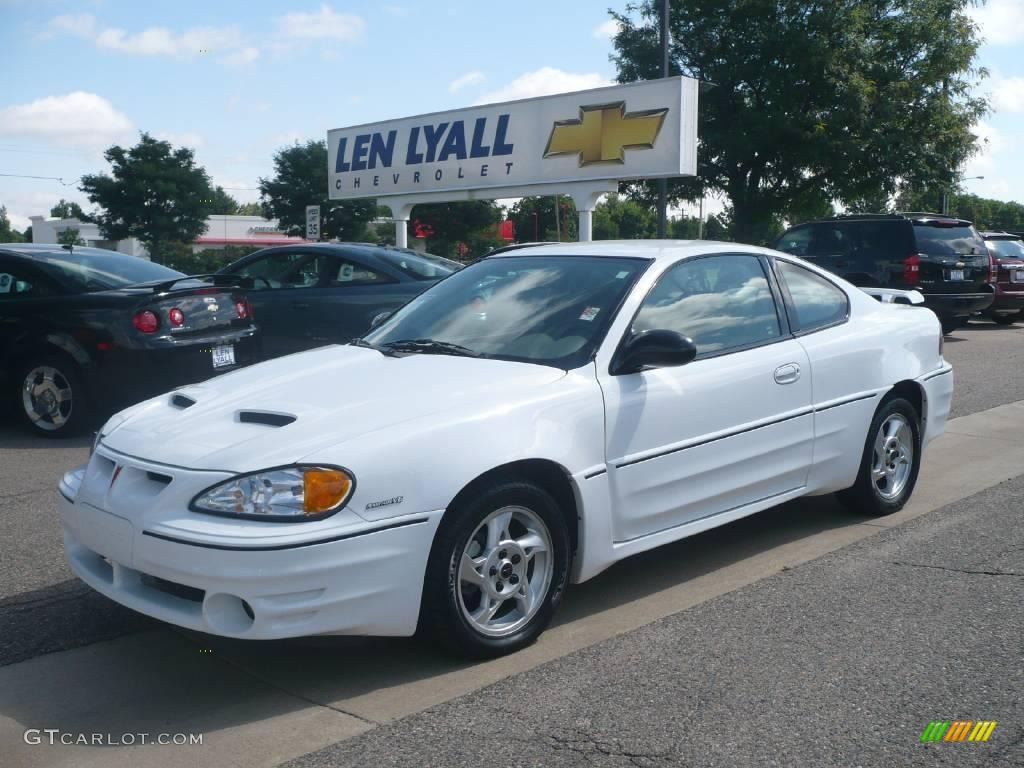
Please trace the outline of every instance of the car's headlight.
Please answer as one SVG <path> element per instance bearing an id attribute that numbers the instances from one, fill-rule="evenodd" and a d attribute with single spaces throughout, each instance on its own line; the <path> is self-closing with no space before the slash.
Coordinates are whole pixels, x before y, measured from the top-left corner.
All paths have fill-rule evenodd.
<path id="1" fill-rule="evenodd" d="M 211 487 L 197 495 L 189 505 L 193 511 L 258 520 L 286 522 L 299 522 L 323 518 L 339 510 L 349 499 L 355 487 L 355 478 L 346 470 L 339 467 L 316 465 L 298 465 L 265 470 L 236 477 Z"/>

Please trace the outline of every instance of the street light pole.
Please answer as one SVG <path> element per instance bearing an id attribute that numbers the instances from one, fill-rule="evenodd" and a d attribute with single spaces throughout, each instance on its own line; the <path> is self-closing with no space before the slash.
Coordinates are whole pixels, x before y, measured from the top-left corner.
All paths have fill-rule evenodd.
<path id="1" fill-rule="evenodd" d="M 669 0 L 662 0 L 660 7 L 660 36 L 661 62 L 661 77 L 665 78 L 669 77 Z M 657 227 L 658 237 L 662 239 L 666 237 L 667 231 L 667 179 L 662 178 L 658 180 L 658 214 Z"/>
<path id="2" fill-rule="evenodd" d="M 942 200 L 942 215 L 948 215 L 949 199 L 949 193 L 951 185 L 944 188 Z M 970 180 L 983 180 L 985 176 L 976 176 L 974 177 L 961 177 L 954 182 L 955 183 Z"/>

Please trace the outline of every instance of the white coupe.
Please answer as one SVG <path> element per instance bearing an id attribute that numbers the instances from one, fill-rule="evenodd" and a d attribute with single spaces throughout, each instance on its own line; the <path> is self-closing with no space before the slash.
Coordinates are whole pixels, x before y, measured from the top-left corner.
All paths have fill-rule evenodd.
<path id="1" fill-rule="evenodd" d="M 900 509 L 913 491 L 925 446 L 945 429 L 953 388 L 952 367 L 943 359 L 941 325 L 931 310 L 906 304 L 900 292 L 879 292 L 882 301 L 801 259 L 764 249 L 724 243 L 631 241 L 537 246 L 489 256 L 438 283 L 351 345 L 331 346 L 276 359 L 140 403 L 114 416 L 99 432 L 89 463 L 67 473 L 60 484 L 65 549 L 71 568 L 86 583 L 121 604 L 165 621 L 216 635 L 260 639 L 322 634 L 412 635 L 418 629 L 463 654 L 493 656 L 522 648 L 544 631 L 570 582 L 587 581 L 620 559 L 800 497 L 836 492 L 857 513 L 880 516 Z"/>

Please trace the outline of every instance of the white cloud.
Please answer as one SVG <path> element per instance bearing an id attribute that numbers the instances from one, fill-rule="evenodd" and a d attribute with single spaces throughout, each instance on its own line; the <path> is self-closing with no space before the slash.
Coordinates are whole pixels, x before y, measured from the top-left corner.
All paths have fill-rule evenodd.
<path id="1" fill-rule="evenodd" d="M 1004 112 L 1024 112 L 1024 76 L 993 79 L 994 90 L 992 96 L 992 102 L 997 111 Z"/>
<path id="2" fill-rule="evenodd" d="M 479 71 L 471 71 L 451 82 L 448 88 L 449 92 L 454 93 L 463 88 L 480 84 L 486 79 L 485 75 Z"/>
<path id="3" fill-rule="evenodd" d="M 1024 0 L 989 0 L 985 4 L 969 9 L 968 13 L 979 26 L 982 35 L 988 43 L 997 44 L 1010 44 L 1024 40 Z"/>
<path id="4" fill-rule="evenodd" d="M 1020 151 L 1024 146 L 1024 136 L 1005 133 L 988 123 L 980 122 L 973 126 L 972 130 L 981 142 L 981 151 L 967 162 L 963 171 L 963 177 L 984 176 L 984 179 L 964 181 L 965 189 L 980 196 L 1006 200 L 1016 200 L 1024 202 L 1019 181 L 1019 163 Z"/>
<path id="5" fill-rule="evenodd" d="M 169 142 L 176 147 L 185 147 L 194 149 L 201 146 L 205 143 L 205 139 L 199 134 L 194 132 L 155 132 L 155 138 Z"/>
<path id="6" fill-rule="evenodd" d="M 614 19 L 610 19 L 593 28 L 593 37 L 599 39 L 605 39 L 614 37 L 619 32 L 619 22 Z"/>
<path id="7" fill-rule="evenodd" d="M 612 81 L 597 73 L 580 74 L 567 72 L 551 67 L 544 67 L 538 70 L 521 75 L 503 88 L 485 94 L 476 102 L 480 104 L 507 101 L 560 93 L 583 90 L 611 85 Z"/>
<path id="8" fill-rule="evenodd" d="M 232 67 L 244 67 L 256 61 L 260 57 L 260 52 L 258 48 L 251 46 L 247 46 L 219 60 L 225 64 Z"/>
<path id="9" fill-rule="evenodd" d="M 365 31 L 366 23 L 360 16 L 344 13 L 337 13 L 327 4 L 323 4 L 317 12 L 293 12 L 277 18 L 279 32 L 285 37 L 295 39 L 306 39 L 333 40 L 349 42 L 359 40 Z"/>
<path id="10" fill-rule="evenodd" d="M 108 100 L 94 93 L 82 91 L 75 91 L 64 95 L 44 97 L 31 102 L 0 109 L 0 135 L 19 136 L 39 139 L 62 145 L 94 149 L 105 148 L 111 144 L 130 139 L 135 127 L 126 115 L 114 108 Z"/>
<path id="11" fill-rule="evenodd" d="M 48 38 L 58 34 L 67 34 L 90 40 L 99 48 L 135 55 L 148 56 L 181 56 L 206 55 L 209 51 L 226 53 L 241 48 L 243 44 L 243 36 L 236 26 L 213 27 L 207 26 L 190 28 L 179 34 L 165 27 L 155 25 L 134 34 L 118 27 L 102 26 L 92 14 L 70 14 L 54 17 L 41 37 Z"/>

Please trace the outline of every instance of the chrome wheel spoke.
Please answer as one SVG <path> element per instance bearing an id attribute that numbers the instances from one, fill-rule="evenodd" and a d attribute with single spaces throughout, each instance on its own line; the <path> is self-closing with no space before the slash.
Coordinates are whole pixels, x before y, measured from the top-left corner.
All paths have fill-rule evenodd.
<path id="1" fill-rule="evenodd" d="M 512 519 L 513 512 L 508 511 L 494 517 L 489 520 L 487 524 L 487 540 L 486 549 L 489 550 L 496 548 L 500 542 L 509 538 L 508 527 Z"/>
<path id="2" fill-rule="evenodd" d="M 520 587 L 515 596 L 516 603 L 523 616 L 531 614 L 533 608 L 534 596 L 529 584 L 523 583 Z"/>
<path id="3" fill-rule="evenodd" d="M 541 536 L 535 532 L 531 531 L 515 540 L 516 545 L 523 549 L 526 554 L 528 559 L 538 552 L 547 552 L 547 545 Z"/>
<path id="4" fill-rule="evenodd" d="M 479 607 L 472 615 L 473 620 L 478 624 L 486 624 L 490 622 L 504 601 L 493 599 L 485 593 L 482 593 Z"/>
<path id="5" fill-rule="evenodd" d="M 484 585 L 485 580 L 481 572 L 486 562 L 486 558 L 483 557 L 475 559 L 471 558 L 468 554 L 464 553 L 461 562 L 459 575 L 460 581 L 480 587 Z"/>

